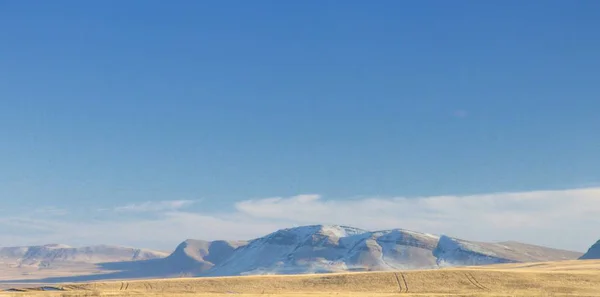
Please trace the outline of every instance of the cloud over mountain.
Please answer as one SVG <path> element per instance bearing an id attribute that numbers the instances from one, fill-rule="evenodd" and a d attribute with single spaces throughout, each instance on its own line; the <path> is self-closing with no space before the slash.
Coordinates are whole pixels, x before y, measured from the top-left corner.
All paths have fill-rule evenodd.
<path id="1" fill-rule="evenodd" d="M 73 219 L 68 216 L 45 216 L 39 213 L 29 217 L 25 215 L 3 217 L 0 221 L 0 240 L 18 245 L 58 242 L 77 244 L 111 243 L 150 247 L 169 247 L 185 238 L 222 239 L 252 239 L 275 229 L 311 224 L 332 224 L 349 225 L 372 230 L 395 228 L 403 228 L 437 234 L 450 234 L 462 238 L 485 241 L 515 240 L 553 247 L 585 251 L 591 241 L 597 239 L 596 226 L 600 225 L 600 187 L 566 190 L 501 193 L 461 196 L 403 197 L 370 197 L 350 199 L 328 199 L 316 194 L 246 200 L 235 203 L 232 212 L 208 212 L 184 210 L 190 205 L 188 201 L 167 201 L 132 204 L 114 208 L 112 216 L 94 213 L 94 219 Z"/>

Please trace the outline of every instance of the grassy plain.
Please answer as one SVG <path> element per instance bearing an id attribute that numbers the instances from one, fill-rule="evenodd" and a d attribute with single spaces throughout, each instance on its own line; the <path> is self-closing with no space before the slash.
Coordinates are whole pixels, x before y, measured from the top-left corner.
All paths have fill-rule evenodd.
<path id="1" fill-rule="evenodd" d="M 352 273 L 312 275 L 228 277 L 212 278 L 192 278 L 102 282 L 77 284 L 52 285 L 52 287 L 63 291 L 41 291 L 35 288 L 24 292 L 0 292 L 0 296 L 32 296 L 36 297 L 49 296 L 63 297 L 88 296 L 207 296 L 216 297 L 229 296 L 252 297 L 279 296 L 288 297 L 311 296 L 315 297 L 334 296 L 362 297 L 371 296 L 377 297 L 392 296 L 575 296 L 600 296 L 600 260 L 589 260 L 585 261 L 574 261 L 515 264 L 416 271 Z"/>

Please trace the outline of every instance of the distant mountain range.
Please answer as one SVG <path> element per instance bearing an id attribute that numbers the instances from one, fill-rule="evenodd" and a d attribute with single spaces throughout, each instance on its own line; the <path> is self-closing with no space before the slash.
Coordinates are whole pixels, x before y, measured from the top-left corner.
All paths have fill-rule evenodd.
<path id="1" fill-rule="evenodd" d="M 148 250 L 105 246 L 77 248 L 56 245 L 52 246 L 0 249 L 0 262 L 9 259 L 19 265 L 36 265 L 48 267 L 65 262 L 94 263 L 103 273 L 76 276 L 72 275 L 42 279 L 37 281 L 54 282 L 84 281 L 110 279 L 191 276 L 223 276 L 269 274 L 293 274 L 353 271 L 375 271 L 441 268 L 451 266 L 480 265 L 504 263 L 571 260 L 585 257 L 582 253 L 555 249 L 515 242 L 487 243 L 467 241 L 446 236 L 440 236 L 399 229 L 372 232 L 351 227 L 314 225 L 279 230 L 263 237 L 248 241 L 217 241 L 187 240 L 182 243 L 170 254 Z"/>
<path id="2" fill-rule="evenodd" d="M 102 245 L 86 247 L 75 248 L 59 244 L 48 244 L 50 245 L 21 247 L 0 247 L 0 264 L 16 267 L 37 267 L 41 268 L 54 266 L 60 263 L 80 262 L 83 263 L 98 263 L 124 261 L 136 261 L 163 258 L 169 255 L 168 253 L 150 250 L 126 247 Z"/>
<path id="3" fill-rule="evenodd" d="M 216 276 L 262 274 L 282 274 L 315 273 L 350 271 L 374 271 L 439 268 L 439 267 L 519 262 L 548 261 L 577 259 L 581 253 L 548 248 L 513 242 L 495 243 L 479 243 L 399 229 L 373 232 L 350 227 L 317 225 L 279 230 L 266 236 L 251 241 L 234 249 L 227 248 L 226 256 L 212 259 L 210 252 L 201 251 L 199 255 L 204 255 L 198 263 L 211 262 L 192 272 L 199 276 Z M 178 248 L 172 255 L 163 261 L 169 261 L 172 256 L 187 252 Z M 232 243 L 222 243 L 224 247 Z"/>

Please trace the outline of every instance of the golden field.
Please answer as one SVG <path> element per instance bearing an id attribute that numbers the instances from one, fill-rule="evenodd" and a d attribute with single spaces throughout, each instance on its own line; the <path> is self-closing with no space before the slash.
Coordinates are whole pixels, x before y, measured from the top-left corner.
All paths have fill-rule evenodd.
<path id="1" fill-rule="evenodd" d="M 382 297 L 387 296 L 579 296 L 600 296 L 600 260 L 573 261 L 515 264 L 416 271 L 355 273 L 283 276 L 256 276 L 234 277 L 166 279 L 104 282 L 76 284 L 52 285 L 61 291 L 52 292 L 33 289 L 22 292 L 3 292 L 0 296 L 164 296 L 238 296 L 242 297 L 261 296 L 315 296 L 347 296 L 351 297 L 366 296 Z"/>

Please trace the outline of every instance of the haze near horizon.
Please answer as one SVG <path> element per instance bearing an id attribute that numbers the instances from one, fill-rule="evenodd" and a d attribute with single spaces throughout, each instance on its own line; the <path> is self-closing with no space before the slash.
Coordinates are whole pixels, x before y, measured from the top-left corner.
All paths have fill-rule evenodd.
<path id="1" fill-rule="evenodd" d="M 65 0 L 49 2 L 3 1 L 0 5 L 0 159 L 0 246 L 64 243 L 71 245 L 113 244 L 169 250 L 185 239 L 250 239 L 286 227 L 316 224 L 338 224 L 373 230 L 400 228 L 479 241 L 517 241 L 583 252 L 600 237 L 596 226 L 600 226 L 600 139 L 597 132 L 600 122 L 600 1 L 459 2 L 339 1 L 280 2 L 117 1 L 87 2 Z"/>

